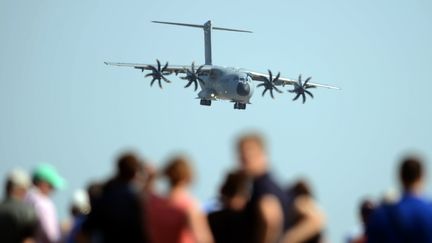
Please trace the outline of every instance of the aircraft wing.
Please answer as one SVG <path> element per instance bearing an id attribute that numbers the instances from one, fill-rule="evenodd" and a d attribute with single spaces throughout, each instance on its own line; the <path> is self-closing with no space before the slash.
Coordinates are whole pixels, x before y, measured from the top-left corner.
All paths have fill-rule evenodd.
<path id="1" fill-rule="evenodd" d="M 263 82 L 270 78 L 268 73 L 263 73 L 251 71 L 246 71 L 246 72 L 251 79 L 255 81 L 259 81 Z M 279 78 L 275 83 L 275 85 L 283 85 L 281 86 L 290 85 L 294 85 L 294 83 L 298 83 L 298 80 L 283 77 L 279 77 Z M 319 87 L 333 89 L 341 89 L 335 86 L 325 84 L 321 84 L 312 82 L 308 82 L 306 86 L 313 87 Z M 273 79 L 275 76 L 277 75 L 273 75 Z"/>
<path id="2" fill-rule="evenodd" d="M 110 62 L 103 62 L 107 65 L 117 66 L 124 67 L 131 67 L 136 69 L 140 69 L 141 71 L 148 70 L 152 70 L 151 66 L 152 67 L 157 67 L 157 64 L 146 64 L 130 63 Z M 164 72 L 177 74 L 180 73 L 186 73 L 186 70 L 190 70 L 191 69 L 191 65 L 168 65 Z M 205 72 L 210 70 L 211 69 L 205 66 L 200 70 L 204 72 Z M 199 65 L 195 65 L 195 69 L 199 67 Z"/>

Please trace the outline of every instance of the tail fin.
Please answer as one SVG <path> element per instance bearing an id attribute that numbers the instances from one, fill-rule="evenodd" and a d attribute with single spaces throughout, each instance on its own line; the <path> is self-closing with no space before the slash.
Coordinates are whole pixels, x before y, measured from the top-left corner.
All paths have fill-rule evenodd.
<path id="1" fill-rule="evenodd" d="M 230 31 L 237 32 L 252 33 L 252 31 L 246 30 L 234 29 L 218 27 L 213 27 L 211 22 L 210 20 L 205 23 L 206 24 L 200 25 L 192 24 L 180 23 L 172 22 L 154 21 L 151 22 L 155 23 L 173 25 L 184 26 L 189 27 L 200 28 L 204 30 L 205 51 L 205 64 L 208 65 L 212 65 L 212 61 L 211 42 L 211 31 L 214 30 Z"/>

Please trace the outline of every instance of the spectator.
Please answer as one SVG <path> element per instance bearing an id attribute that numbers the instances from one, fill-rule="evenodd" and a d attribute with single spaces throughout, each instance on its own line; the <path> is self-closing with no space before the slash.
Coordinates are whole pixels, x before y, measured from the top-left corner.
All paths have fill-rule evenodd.
<path id="1" fill-rule="evenodd" d="M 72 217 L 69 221 L 65 223 L 63 228 L 65 237 L 65 243 L 72 243 L 76 242 L 76 237 L 77 239 L 78 234 L 81 230 L 82 225 L 86 218 L 88 213 L 90 212 L 90 206 L 89 197 L 87 192 L 83 190 L 75 190 L 72 200 L 72 204 L 70 209 L 71 217 Z"/>
<path id="2" fill-rule="evenodd" d="M 17 243 L 30 242 L 33 240 L 37 224 L 37 218 L 35 212 L 31 206 L 24 202 L 24 199 L 31 182 L 29 175 L 24 171 L 16 169 L 10 172 L 5 183 L 5 193 L 6 191 L 5 199 L 0 204 L 0 239 L 2 243 Z"/>
<path id="3" fill-rule="evenodd" d="M 250 235 L 246 242 L 251 242 L 268 243 L 280 241 L 283 231 L 288 229 L 288 223 L 286 219 L 288 214 L 288 200 L 287 196 L 274 180 L 270 174 L 268 168 L 269 164 L 268 162 L 263 139 L 259 135 L 251 134 L 241 137 L 238 141 L 237 147 L 241 169 L 253 179 L 252 188 L 252 193 L 251 198 L 246 207 L 246 214 L 248 218 Z"/>
<path id="4" fill-rule="evenodd" d="M 246 242 L 248 232 L 245 226 L 246 224 L 245 216 L 243 210 L 250 197 L 251 181 L 245 173 L 240 171 L 236 171 L 228 174 L 220 190 L 220 196 L 222 204 L 222 209 L 212 213 L 208 216 L 210 227 L 216 243 L 237 243 Z"/>
<path id="5" fill-rule="evenodd" d="M 32 205 L 36 212 L 39 223 L 39 226 L 35 237 L 37 243 L 58 243 L 61 239 L 61 235 L 60 226 L 57 217 L 56 207 L 50 197 L 55 191 L 62 188 L 65 183 L 63 178 L 61 177 L 53 166 L 46 164 L 41 164 L 33 171 L 33 180 L 34 188 L 30 190 L 27 196 L 26 201 Z"/>
<path id="6" fill-rule="evenodd" d="M 370 200 L 366 199 L 361 202 L 359 209 L 359 214 L 361 221 L 362 225 L 361 232 L 356 235 L 350 236 L 348 240 L 348 243 L 366 243 L 367 241 L 366 234 L 365 229 L 366 231 L 366 225 L 370 216 L 375 208 L 375 204 Z"/>
<path id="7" fill-rule="evenodd" d="M 384 204 L 380 206 L 373 212 L 368 221 L 366 233 L 367 237 L 367 242 L 372 243 L 428 243 L 432 242 L 432 206 L 430 201 L 423 196 L 423 192 L 425 173 L 421 159 L 414 157 L 407 157 L 401 163 L 399 171 L 399 177 L 403 192 L 402 196 L 399 201 L 393 204 Z"/>
<path id="8" fill-rule="evenodd" d="M 190 194 L 188 190 L 193 178 L 193 173 L 188 160 L 182 157 L 176 157 L 171 160 L 163 171 L 163 175 L 167 178 L 170 186 L 168 194 L 166 198 L 151 194 L 149 201 L 149 228 L 152 243 L 191 243 L 195 242 L 202 243 L 208 243 L 213 242 L 206 218 L 202 212 L 198 203 Z"/>
<path id="9" fill-rule="evenodd" d="M 139 243 L 148 242 L 143 219 L 141 218 L 143 211 L 141 194 L 142 188 L 139 187 L 143 169 L 141 160 L 134 153 L 125 153 L 118 158 L 116 175 L 104 185 L 101 192 L 98 192 L 98 187 L 93 188 L 96 192 L 90 192 L 91 198 L 93 194 L 99 194 L 98 198 L 91 199 L 91 204 L 93 208 L 82 226 L 82 233 L 80 236 L 80 241 L 94 239 L 95 234 L 101 243 L 121 243 L 125 242 L 132 243 Z"/>
<path id="10" fill-rule="evenodd" d="M 287 232 L 285 233 L 283 241 L 285 243 L 317 243 L 322 242 L 322 233 L 325 224 L 324 215 L 316 204 L 312 195 L 310 187 L 307 182 L 303 180 L 299 180 L 289 189 L 289 196 L 291 208 L 291 212 L 288 219 L 290 226 Z"/>

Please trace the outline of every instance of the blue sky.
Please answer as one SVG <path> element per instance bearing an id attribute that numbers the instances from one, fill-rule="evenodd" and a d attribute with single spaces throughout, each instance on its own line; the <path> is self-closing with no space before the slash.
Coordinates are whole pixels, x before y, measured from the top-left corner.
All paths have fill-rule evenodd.
<path id="1" fill-rule="evenodd" d="M 174 152 L 185 152 L 193 158 L 198 177 L 193 192 L 204 201 L 213 197 L 225 171 L 235 166 L 234 139 L 239 134 L 250 129 L 261 131 L 268 141 L 273 170 L 282 183 L 288 183 L 301 175 L 310 179 L 318 199 L 328 218 L 327 236 L 337 243 L 357 221 L 355 210 L 360 199 L 367 195 L 377 197 L 384 191 L 397 185 L 394 179 L 395 165 L 405 152 L 418 152 L 430 160 L 432 140 L 430 126 L 432 119 L 430 90 L 432 69 L 432 4 L 425 0 L 403 1 L 342 1 L 290 1 L 50 1 L 0 0 L 0 177 L 16 165 L 31 170 L 39 162 L 54 163 L 68 180 L 68 188 L 54 196 L 63 218 L 72 191 L 87 184 L 90 180 L 103 179 L 110 175 L 113 161 L 120 151 L 133 148 L 158 165 Z M 219 27 L 250 29 L 254 34 L 213 32 L 213 62 L 220 65 L 241 67 L 263 72 L 269 69 L 288 77 L 313 76 L 313 81 L 334 84 L 341 87 L 341 91 L 319 89 L 314 92 L 316 98 L 304 104 L 291 102 L 292 94 L 285 93 L 277 96 L 275 100 L 256 94 L 246 111 L 233 110 L 231 102 L 214 102 L 211 108 L 200 106 L 192 89 L 184 89 L 184 80 L 172 78 L 175 82 L 162 90 L 149 86 L 149 81 L 137 70 L 104 66 L 104 61 L 153 63 L 156 58 L 175 64 L 204 63 L 203 35 L 201 30 L 152 24 L 151 20 L 174 21 L 200 24 L 210 19 Z"/>

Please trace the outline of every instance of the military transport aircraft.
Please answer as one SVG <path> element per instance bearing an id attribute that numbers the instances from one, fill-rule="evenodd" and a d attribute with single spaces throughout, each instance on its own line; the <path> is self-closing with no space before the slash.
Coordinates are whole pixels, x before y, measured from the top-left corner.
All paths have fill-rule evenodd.
<path id="1" fill-rule="evenodd" d="M 212 30 L 216 30 L 240 32 L 252 33 L 251 31 L 217 27 L 212 26 L 212 22 L 210 20 L 202 25 L 169 22 L 151 21 L 155 23 L 192 27 L 204 29 L 205 59 L 205 64 L 197 66 L 193 63 L 190 65 L 169 65 L 167 61 L 163 66 L 158 59 L 155 64 L 144 64 L 124 63 L 104 62 L 108 65 L 131 67 L 142 70 L 150 70 L 144 77 L 151 77 L 150 85 L 152 86 L 156 81 L 161 89 L 162 87 L 162 82 L 172 83 L 166 76 L 172 74 L 185 74 L 180 78 L 187 81 L 185 88 L 190 87 L 193 83 L 195 91 L 200 87 L 200 91 L 197 98 L 200 99 L 200 105 L 211 106 L 211 101 L 222 100 L 228 100 L 234 103 L 234 109 L 246 109 L 246 104 L 250 104 L 254 89 L 253 81 L 261 82 L 255 87 L 263 87 L 262 97 L 268 92 L 273 99 L 274 97 L 274 92 L 283 93 L 279 86 L 291 85 L 293 89 L 287 90 L 295 95 L 293 100 L 297 100 L 300 96 L 304 104 L 307 95 L 313 98 L 313 94 L 309 91 L 312 88 L 320 87 L 332 89 L 340 89 L 334 86 L 310 82 L 311 76 L 302 81 L 301 74 L 297 80 L 281 77 L 280 72 L 275 75 L 269 69 L 267 74 L 243 69 L 213 65 L 212 61 L 211 40 L 211 36 Z"/>

